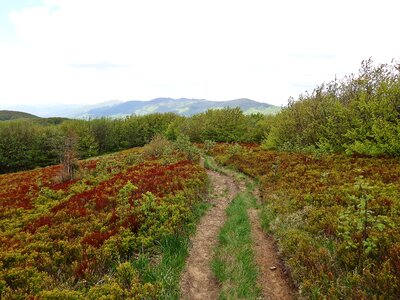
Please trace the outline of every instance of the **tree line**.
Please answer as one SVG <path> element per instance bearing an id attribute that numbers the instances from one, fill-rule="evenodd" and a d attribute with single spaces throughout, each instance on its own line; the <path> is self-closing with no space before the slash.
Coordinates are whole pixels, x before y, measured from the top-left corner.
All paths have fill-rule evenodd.
<path id="1" fill-rule="evenodd" d="M 60 163 L 62 154 L 71 132 L 76 136 L 76 150 L 79 158 L 84 159 L 90 157 L 121 150 L 146 145 L 155 135 L 160 134 L 174 140 L 181 135 L 185 135 L 195 142 L 203 142 L 207 140 L 222 142 L 261 142 L 267 117 L 261 114 L 246 115 L 238 108 L 226 108 L 219 110 L 212 110 L 190 117 L 183 117 L 173 113 L 158 113 L 141 116 L 134 115 L 120 119 L 104 118 L 89 120 L 62 120 L 55 122 L 51 119 L 48 123 L 43 119 L 24 119 L 0 122 L 0 173 L 31 169 L 37 167 Z"/>

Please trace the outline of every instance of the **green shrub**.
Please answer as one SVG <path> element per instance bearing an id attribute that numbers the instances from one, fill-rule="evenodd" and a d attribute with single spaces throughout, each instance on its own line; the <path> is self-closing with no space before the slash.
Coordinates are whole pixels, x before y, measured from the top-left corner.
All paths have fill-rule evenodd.
<path id="1" fill-rule="evenodd" d="M 166 138 L 162 135 L 156 135 L 144 148 L 143 154 L 145 157 L 149 157 L 162 158 L 163 156 L 167 156 L 172 153 L 173 149 L 173 146 L 171 142 Z"/>
<path id="2" fill-rule="evenodd" d="M 342 81 L 336 80 L 319 86 L 310 94 L 300 95 L 297 101 L 290 99 L 288 106 L 276 115 L 263 143 L 265 149 L 292 151 L 345 152 L 349 154 L 357 154 L 377 156 L 382 155 L 398 156 L 400 152 L 400 101 L 400 70 L 396 63 L 373 66 L 372 60 L 363 61 L 358 75 L 347 76 Z"/>
<path id="3" fill-rule="evenodd" d="M 57 300 L 61 299 L 70 300 L 81 300 L 85 299 L 85 298 L 81 292 L 69 290 L 62 290 L 56 289 L 54 290 L 48 291 L 44 291 L 39 294 L 39 299 L 48 300 Z"/>
<path id="4" fill-rule="evenodd" d="M 190 141 L 189 137 L 186 135 L 179 135 L 174 143 L 175 148 L 179 151 L 184 154 L 187 159 L 190 160 L 195 161 L 199 159 L 199 152 L 198 148 L 193 145 Z"/>

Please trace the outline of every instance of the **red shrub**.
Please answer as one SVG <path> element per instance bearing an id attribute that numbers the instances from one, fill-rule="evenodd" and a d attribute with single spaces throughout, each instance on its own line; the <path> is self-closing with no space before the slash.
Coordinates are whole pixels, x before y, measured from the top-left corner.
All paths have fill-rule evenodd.
<path id="1" fill-rule="evenodd" d="M 53 221 L 52 223 L 52 218 L 48 216 L 43 216 L 38 219 L 32 224 L 28 225 L 25 230 L 31 232 L 31 233 L 35 233 L 37 229 L 41 227 L 46 225 L 50 227 L 51 225 L 52 227 Z"/>
<path id="2" fill-rule="evenodd" d="M 96 231 L 91 233 L 87 235 L 82 239 L 81 244 L 85 244 L 90 245 L 96 248 L 100 247 L 104 242 L 106 240 L 110 237 L 116 233 L 116 230 L 114 229 L 107 232 L 102 233 L 104 232 Z"/>
<path id="3" fill-rule="evenodd" d="M 83 278 L 87 272 L 89 268 L 89 263 L 87 259 L 83 259 L 76 268 L 75 271 L 75 276 L 78 278 Z"/>

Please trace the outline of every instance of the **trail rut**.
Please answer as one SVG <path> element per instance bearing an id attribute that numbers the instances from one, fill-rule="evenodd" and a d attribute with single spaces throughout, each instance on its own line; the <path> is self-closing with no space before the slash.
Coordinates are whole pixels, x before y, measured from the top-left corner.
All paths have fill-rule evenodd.
<path id="1" fill-rule="evenodd" d="M 184 272 L 183 272 L 180 283 L 182 299 L 218 299 L 219 291 L 219 286 L 217 281 L 213 274 L 210 266 L 214 248 L 218 242 L 218 234 L 226 219 L 226 215 L 225 211 L 229 203 L 239 190 L 233 179 L 231 177 L 217 173 L 213 171 L 207 171 L 209 177 L 212 183 L 213 192 L 210 201 L 213 206 L 202 218 L 197 227 L 196 233 L 191 240 L 191 247 Z"/>
<path id="2" fill-rule="evenodd" d="M 260 285 L 264 298 L 274 300 L 276 299 L 283 300 L 293 299 L 291 288 L 286 275 L 283 271 L 283 267 L 277 253 L 275 244 L 273 238 L 265 234 L 261 227 L 261 226 L 257 210 L 253 208 L 249 208 L 248 213 L 251 225 L 251 234 L 253 242 L 253 247 L 255 255 L 255 259 L 258 266 L 259 272 L 258 284 Z"/>

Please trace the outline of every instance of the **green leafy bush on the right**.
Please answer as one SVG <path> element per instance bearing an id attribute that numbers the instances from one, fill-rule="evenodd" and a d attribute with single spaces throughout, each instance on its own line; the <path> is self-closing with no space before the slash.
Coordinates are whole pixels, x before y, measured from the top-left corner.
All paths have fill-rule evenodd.
<path id="1" fill-rule="evenodd" d="M 398 63 L 374 65 L 371 59 L 362 62 L 359 74 L 347 76 L 341 80 L 335 80 L 318 86 L 311 94 L 307 93 L 299 96 L 297 101 L 291 98 L 288 105 L 275 117 L 263 143 L 264 148 L 288 151 L 331 152 L 345 152 L 349 154 L 357 154 L 377 156 L 383 155 L 400 156 L 400 68 Z"/>

